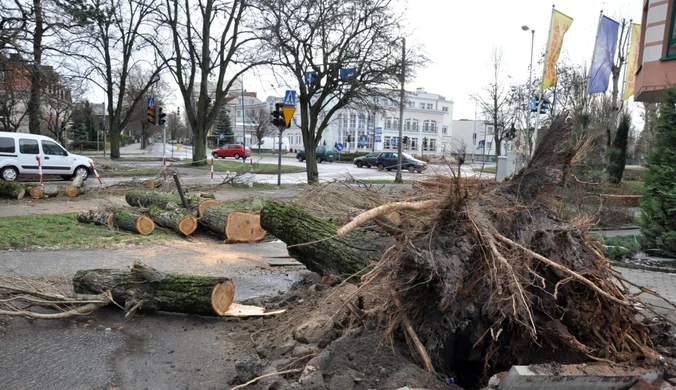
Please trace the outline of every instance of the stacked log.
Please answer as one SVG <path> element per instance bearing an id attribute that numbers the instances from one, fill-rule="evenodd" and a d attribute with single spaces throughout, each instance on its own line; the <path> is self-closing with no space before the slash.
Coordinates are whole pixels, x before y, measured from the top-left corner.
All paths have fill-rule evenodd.
<path id="1" fill-rule="evenodd" d="M 78 213 L 77 218 L 78 222 L 83 223 L 93 223 L 99 225 L 104 225 L 110 227 L 116 227 L 122 230 L 129 231 L 143 235 L 148 235 L 154 230 L 155 224 L 151 218 L 131 211 L 123 210 L 119 210 L 114 212 L 102 211 L 83 211 Z"/>
<path id="2" fill-rule="evenodd" d="M 176 312 L 209 316 L 221 316 L 225 315 L 233 302 L 235 287 L 229 278 L 175 274 L 165 274 L 137 261 L 130 269 L 95 269 L 78 271 L 73 278 L 73 285 L 75 293 L 86 294 L 94 292 L 103 293 L 110 290 L 114 302 L 123 305 L 129 316 L 137 310 Z"/>
<path id="3" fill-rule="evenodd" d="M 149 217 L 159 225 L 173 230 L 181 234 L 188 236 L 194 233 L 198 226 L 197 218 L 189 211 L 178 207 L 166 210 L 153 205 L 146 210 L 146 215 Z"/>
<path id="4" fill-rule="evenodd" d="M 138 190 L 128 190 L 125 195 L 125 199 L 128 204 L 133 207 L 138 207 L 147 208 L 153 205 L 166 210 L 169 207 L 173 207 L 169 204 L 182 205 L 182 201 L 179 195 L 168 193 Z M 211 202 L 215 200 L 211 199 L 205 199 L 195 196 L 187 196 L 187 198 L 191 211 L 198 213 L 202 202 Z"/>
<path id="5" fill-rule="evenodd" d="M 77 221 L 81 223 L 93 223 L 98 225 L 102 225 L 112 227 L 113 223 L 112 216 L 113 218 L 113 213 L 105 211 L 95 211 L 91 210 L 89 211 L 80 211 L 77 215 Z"/>
<path id="6" fill-rule="evenodd" d="M 65 195 L 72 198 L 85 193 L 84 177 L 80 175 L 76 175 L 73 181 L 70 185 L 66 187 L 65 191 Z"/>
<path id="7" fill-rule="evenodd" d="M 0 197 L 12 199 L 22 199 L 25 195 L 26 192 L 25 187 L 23 184 L 11 182 L 7 182 L 0 179 Z"/>
<path id="8" fill-rule="evenodd" d="M 257 197 L 247 202 L 238 201 L 220 204 L 205 208 L 200 218 L 200 223 L 205 226 L 214 233 L 225 238 L 227 243 L 246 242 L 256 242 L 262 240 L 268 233 L 260 226 L 260 209 L 262 209 L 265 203 L 262 198 Z"/>
<path id="9" fill-rule="evenodd" d="M 42 186 L 35 186 L 30 188 L 29 192 L 30 196 L 34 199 L 39 199 L 58 196 L 59 190 L 58 186 L 54 185 L 44 185 Z"/>

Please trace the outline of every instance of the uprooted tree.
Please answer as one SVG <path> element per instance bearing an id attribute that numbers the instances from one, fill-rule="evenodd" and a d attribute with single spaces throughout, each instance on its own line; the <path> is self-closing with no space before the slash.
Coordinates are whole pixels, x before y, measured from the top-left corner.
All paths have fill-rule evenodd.
<path id="1" fill-rule="evenodd" d="M 355 274 L 354 262 L 340 260 L 354 248 L 368 254 L 357 246 L 369 241 L 363 234 L 374 229 L 372 225 L 354 233 L 357 227 L 370 220 L 382 225 L 396 240 L 395 244 L 381 250 L 379 262 L 362 259 L 362 266 L 374 267 L 362 278 L 362 289 L 375 288 L 389 290 L 382 314 L 389 330 L 403 327 L 428 368 L 447 373 L 454 372 L 467 383 L 477 378 L 468 378 L 478 371 L 490 372 L 519 363 L 576 363 L 592 361 L 621 362 L 645 361 L 654 364 L 658 358 L 649 338 L 650 330 L 637 317 L 651 315 L 636 309 L 638 297 L 628 295 L 629 283 L 611 269 L 586 232 L 590 224 L 583 220 L 568 224 L 557 220 L 553 211 L 556 187 L 563 185 L 575 157 L 575 149 L 571 144 L 573 124 L 559 117 L 544 135 L 529 165 L 512 180 L 498 185 L 471 185 L 461 179 L 450 181 L 437 192 L 429 191 L 427 200 L 386 204 L 367 211 L 339 229 L 328 222 L 321 223 L 306 214 L 270 201 L 261 212 L 263 228 L 292 246 L 288 253 L 319 273 Z M 395 224 L 388 218 L 376 220 L 395 210 L 401 213 L 401 221 Z M 290 231 L 289 226 L 313 227 Z M 331 248 L 332 258 L 324 248 Z"/>

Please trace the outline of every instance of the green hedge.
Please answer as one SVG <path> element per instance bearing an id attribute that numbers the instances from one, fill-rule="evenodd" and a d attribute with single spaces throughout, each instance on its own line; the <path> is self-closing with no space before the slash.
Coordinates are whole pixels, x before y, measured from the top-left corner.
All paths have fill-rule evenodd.
<path id="1" fill-rule="evenodd" d="M 69 149 L 75 151 L 75 150 L 80 151 L 96 151 L 97 149 L 97 142 L 93 141 L 77 141 L 72 143 Z M 99 146 L 98 149 L 102 150 L 103 148 L 103 142 L 99 142 Z"/>

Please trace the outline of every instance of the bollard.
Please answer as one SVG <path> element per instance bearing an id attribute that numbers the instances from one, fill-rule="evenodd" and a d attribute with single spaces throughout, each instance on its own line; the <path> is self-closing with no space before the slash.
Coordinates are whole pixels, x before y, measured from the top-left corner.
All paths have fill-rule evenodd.
<path id="1" fill-rule="evenodd" d="M 90 163 L 92 169 L 102 188 L 104 185 L 102 181 L 102 180 L 96 170 L 95 166 L 92 161 L 92 163 Z"/>
<path id="2" fill-rule="evenodd" d="M 213 186 L 214 174 L 214 159 L 212 156 L 211 161 L 211 166 L 210 171 L 211 183 Z"/>
<path id="3" fill-rule="evenodd" d="M 43 183 L 43 174 L 41 162 L 41 158 L 38 156 L 36 157 L 38 164 L 39 173 L 40 179 L 40 184 L 42 187 Z"/>

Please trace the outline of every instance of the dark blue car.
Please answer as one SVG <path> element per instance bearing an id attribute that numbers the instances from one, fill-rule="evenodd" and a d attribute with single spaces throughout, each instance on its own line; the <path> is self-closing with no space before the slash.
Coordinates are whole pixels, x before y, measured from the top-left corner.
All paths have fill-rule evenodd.
<path id="1" fill-rule="evenodd" d="M 410 172 L 415 172 L 422 173 L 422 171 L 427 169 L 427 163 L 417 159 L 406 153 L 402 153 L 402 163 L 401 165 L 402 169 L 406 169 Z M 385 152 L 380 154 L 376 161 L 376 165 L 379 170 L 387 169 L 389 171 L 397 168 L 397 159 L 398 155 L 397 152 Z"/>

